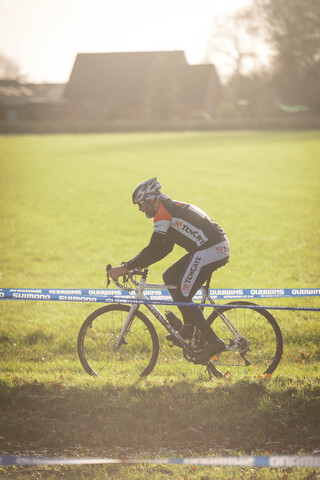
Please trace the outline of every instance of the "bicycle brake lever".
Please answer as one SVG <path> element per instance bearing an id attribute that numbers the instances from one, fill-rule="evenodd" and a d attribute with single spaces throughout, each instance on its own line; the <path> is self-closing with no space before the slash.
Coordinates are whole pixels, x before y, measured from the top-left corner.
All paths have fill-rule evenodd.
<path id="1" fill-rule="evenodd" d="M 136 268 L 132 271 L 132 275 L 141 275 L 141 277 L 143 273 L 142 269 Z"/>

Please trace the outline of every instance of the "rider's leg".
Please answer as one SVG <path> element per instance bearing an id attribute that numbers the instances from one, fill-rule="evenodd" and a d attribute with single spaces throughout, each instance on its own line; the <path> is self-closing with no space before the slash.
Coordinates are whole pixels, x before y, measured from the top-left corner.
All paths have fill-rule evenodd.
<path id="1" fill-rule="evenodd" d="M 188 254 L 183 257 L 165 272 L 163 276 L 165 283 L 170 284 L 176 284 L 178 288 L 170 291 L 173 300 L 179 302 L 191 302 L 194 295 L 216 269 L 226 264 L 229 257 L 229 249 L 223 250 L 217 250 L 216 246 L 201 250 L 193 254 Z M 199 307 L 190 307 L 178 306 L 181 312 L 184 320 L 185 325 L 194 324 L 203 332 L 209 343 L 213 343 L 217 341 L 218 337 L 212 329 L 204 317 L 203 313 Z"/>
<path id="2" fill-rule="evenodd" d="M 216 334 L 206 320 L 200 308 L 196 306 L 194 307 L 185 307 L 181 305 L 177 308 L 179 308 L 183 316 L 185 324 L 191 323 L 196 326 L 204 335 L 207 341 L 207 345 L 197 355 L 194 360 L 194 363 L 204 365 L 215 355 L 220 353 L 226 349 L 224 342 Z M 213 271 L 227 263 L 228 259 L 227 258 L 213 264 L 206 265 L 201 268 L 198 275 L 191 288 L 186 288 L 186 280 L 188 273 L 193 271 L 189 264 L 194 265 L 194 256 L 192 260 L 188 265 L 188 267 L 178 282 L 179 288 L 172 294 L 173 300 L 180 302 L 191 302 L 193 296 L 209 277 Z M 183 337 L 181 330 L 178 331 Z"/>
<path id="3" fill-rule="evenodd" d="M 203 333 L 209 342 L 214 341 L 218 338 L 214 331 L 206 320 L 201 309 L 195 305 L 194 307 L 187 306 L 187 307 L 180 305 L 178 307 L 181 312 L 185 326 L 192 324 L 198 327 Z M 187 296 L 183 294 L 183 292 L 180 287 L 170 292 L 174 301 L 179 302 L 192 302 L 192 298 L 194 295 L 203 285 L 212 273 L 214 271 L 218 268 L 220 268 L 216 266 L 208 265 L 202 269 L 201 275 L 198 276 L 198 280 L 195 282 L 194 286 Z M 167 282 L 168 276 L 164 275 L 165 284 Z M 175 279 L 170 276 L 171 280 L 170 283 L 174 283 Z M 177 280 L 175 282 L 177 285 Z"/>
<path id="4" fill-rule="evenodd" d="M 191 254 L 187 254 L 174 264 L 168 269 L 164 272 L 163 277 L 164 283 L 168 285 L 178 285 L 180 278 L 189 262 L 192 255 Z M 183 320 L 184 325 L 179 331 L 183 338 L 187 339 L 191 339 L 192 337 L 194 325 L 190 320 L 186 318 L 180 306 L 177 308 L 179 308 L 182 314 Z M 174 289 L 169 289 L 169 293 L 170 293 L 174 301 L 175 301 L 177 291 Z M 173 335 L 167 335 L 167 339 L 171 341 L 175 341 Z"/>

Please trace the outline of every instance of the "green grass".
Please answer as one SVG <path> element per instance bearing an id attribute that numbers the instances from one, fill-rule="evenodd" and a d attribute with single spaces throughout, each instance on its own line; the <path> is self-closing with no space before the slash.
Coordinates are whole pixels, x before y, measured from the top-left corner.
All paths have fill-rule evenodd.
<path id="1" fill-rule="evenodd" d="M 319 287 L 320 181 L 320 132 L 218 132 L 214 133 L 183 133 L 100 135 L 0 136 L 0 219 L 0 287 L 12 288 L 105 288 L 105 264 L 117 264 L 134 256 L 148 241 L 153 225 L 131 205 L 131 193 L 135 184 L 157 174 L 165 192 L 174 198 L 189 201 L 201 207 L 226 230 L 231 246 L 231 262 L 215 274 L 211 287 L 224 288 L 274 288 Z M 319 313 L 274 311 L 284 335 L 284 356 L 271 380 L 250 378 L 240 381 L 232 378 L 210 382 L 202 368 L 182 360 L 179 353 L 165 345 L 163 328 L 156 326 L 161 338 L 160 358 L 154 371 L 147 379 L 122 378 L 111 372 L 108 379 L 92 379 L 82 369 L 76 355 L 77 333 L 83 321 L 96 307 L 88 304 L 0 301 L 0 448 L 2 453 L 75 456 L 179 456 L 286 453 L 313 453 L 319 448 Z M 290 470 L 155 466 L 49 467 L 0 470 L 8 478 L 95 478 L 193 478 L 250 479 L 317 478 L 315 470 Z M 177 248 L 168 257 L 151 268 L 149 280 L 158 282 L 163 271 L 181 256 L 182 250 Z M 262 304 L 320 306 L 316 298 L 257 301 Z"/>

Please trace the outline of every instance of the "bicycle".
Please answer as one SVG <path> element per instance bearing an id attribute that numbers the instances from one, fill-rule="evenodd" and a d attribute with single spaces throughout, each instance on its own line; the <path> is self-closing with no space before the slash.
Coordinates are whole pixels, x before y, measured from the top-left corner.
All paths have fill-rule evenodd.
<path id="1" fill-rule="evenodd" d="M 148 300 L 144 293 L 145 288 L 151 289 L 162 288 L 173 289 L 177 286 L 147 283 L 148 268 L 142 271 L 135 270 L 123 278 L 123 284 L 115 280 L 115 284 L 121 289 L 130 292 L 131 297 L 140 301 L 131 305 L 113 303 L 102 307 L 90 314 L 81 327 L 78 335 L 77 348 L 80 361 L 85 371 L 93 376 L 113 371 L 124 374 L 146 376 L 152 372 L 157 362 L 160 346 L 158 334 L 153 324 L 147 316 L 138 309 L 142 301 Z M 221 378 L 227 375 L 242 375 L 267 376 L 273 373 L 279 364 L 283 351 L 283 339 L 279 325 L 270 312 L 251 302 L 237 300 L 223 305 L 217 305 L 211 297 L 209 292 L 210 278 L 203 287 L 201 303 L 209 302 L 214 307 L 206 308 L 210 313 L 207 320 L 217 334 L 226 343 L 226 351 L 216 355 L 204 365 L 211 377 Z M 194 362 L 196 355 L 206 344 L 206 340 L 200 331 L 194 326 L 192 339 L 186 342 L 178 332 L 183 323 L 178 319 L 172 321 L 169 313 L 162 314 L 150 301 L 144 305 L 173 337 L 173 345 L 181 348 L 184 358 L 190 362 Z M 107 265 L 108 287 L 110 283 L 108 272 L 112 266 Z M 135 278 L 136 274 L 141 277 L 139 283 Z"/>

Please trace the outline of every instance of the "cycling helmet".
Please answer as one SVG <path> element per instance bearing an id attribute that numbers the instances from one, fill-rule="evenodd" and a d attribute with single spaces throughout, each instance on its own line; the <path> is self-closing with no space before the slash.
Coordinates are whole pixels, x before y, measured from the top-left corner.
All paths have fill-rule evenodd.
<path id="1" fill-rule="evenodd" d="M 132 200 L 134 204 L 139 204 L 144 201 L 147 197 L 158 194 L 161 188 L 161 184 L 157 181 L 157 177 L 154 177 L 150 179 L 142 182 L 136 186 L 132 195 Z"/>

